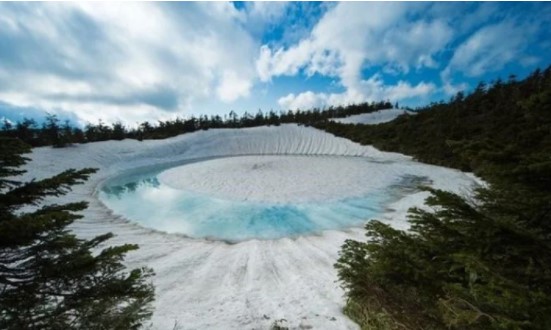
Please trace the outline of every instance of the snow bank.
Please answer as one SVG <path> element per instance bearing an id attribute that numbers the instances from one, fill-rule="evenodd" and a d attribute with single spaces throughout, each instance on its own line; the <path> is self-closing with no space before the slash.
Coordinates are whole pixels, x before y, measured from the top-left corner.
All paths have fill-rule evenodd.
<path id="1" fill-rule="evenodd" d="M 332 119 L 333 121 L 345 124 L 378 124 L 388 122 L 393 120 L 399 116 L 404 114 L 413 115 L 417 114 L 414 112 L 401 109 L 383 109 L 375 112 L 350 116 L 345 118 Z"/>
<path id="2" fill-rule="evenodd" d="M 249 156 L 220 158 L 172 168 L 161 173 L 158 177 L 160 182 L 173 188 L 189 190 L 220 198 L 233 200 L 278 203 L 296 203 L 326 201 L 360 196 L 388 186 L 401 175 L 408 173 L 408 168 L 397 162 L 389 162 L 385 163 L 369 161 L 364 157 L 284 156 L 270 155 L 268 156 Z"/>
<path id="3" fill-rule="evenodd" d="M 149 230 L 115 215 L 97 199 L 98 189 L 104 181 L 113 176 L 140 168 L 211 157 L 245 155 L 325 155 L 362 157 L 370 161 L 392 164 L 411 173 L 429 177 L 436 187 L 456 191 L 468 190 L 474 179 L 458 171 L 413 162 L 410 158 L 399 154 L 383 153 L 371 147 L 362 146 L 315 129 L 293 125 L 284 125 L 279 127 L 262 127 L 235 130 L 227 129 L 203 131 L 164 140 L 139 142 L 132 140 L 100 142 L 62 149 L 36 148 L 30 156 L 32 160 L 28 165 L 27 179 L 50 176 L 68 168 L 96 167 L 100 169 L 86 184 L 75 187 L 73 195 L 64 197 L 63 201 L 85 200 L 90 203 L 84 218 L 75 222 L 72 228 L 77 235 L 88 238 L 109 231 L 117 235 L 109 244 L 138 243 L 141 249 L 128 255 L 126 262 L 130 267 L 147 266 L 155 268 L 156 303 L 152 323 L 152 329 L 172 329 L 177 321 L 179 329 L 267 329 L 277 319 L 286 318 L 292 328 L 311 326 L 320 329 L 357 329 L 355 325 L 340 312 L 344 305 L 343 292 L 336 280 L 336 273 L 333 267 L 340 247 L 346 238 L 363 239 L 365 235 L 360 227 L 344 231 L 326 231 L 319 235 L 273 240 L 251 240 L 235 244 L 191 238 Z M 422 204 L 423 195 L 415 194 L 392 205 L 382 218 L 398 226 L 405 227 L 403 210 L 410 206 Z"/>

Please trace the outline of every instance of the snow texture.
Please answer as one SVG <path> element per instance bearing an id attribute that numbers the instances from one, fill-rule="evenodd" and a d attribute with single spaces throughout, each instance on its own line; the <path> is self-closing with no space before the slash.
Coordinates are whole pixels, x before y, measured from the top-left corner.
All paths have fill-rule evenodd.
<path id="1" fill-rule="evenodd" d="M 399 116 L 406 114 L 409 115 L 415 115 L 416 113 L 411 111 L 400 109 L 385 109 L 370 113 L 354 115 L 344 118 L 333 119 L 333 121 L 345 124 L 369 124 L 373 125 L 392 121 Z"/>
<path id="2" fill-rule="evenodd" d="M 186 189 L 220 198 L 244 201 L 270 202 L 277 203 L 324 201 L 359 196 L 390 185 L 398 176 L 410 173 L 411 166 L 405 166 L 398 162 L 379 162 L 371 161 L 363 157 L 281 156 L 269 155 L 271 156 L 247 156 L 215 159 L 172 168 L 161 173 L 158 177 L 160 182 L 177 189 Z"/>
<path id="3" fill-rule="evenodd" d="M 406 156 L 393 153 L 384 153 L 368 146 L 363 146 L 312 128 L 291 124 L 277 127 L 260 127 L 244 129 L 222 129 L 196 132 L 164 140 L 137 141 L 131 140 L 99 142 L 60 149 L 46 147 L 33 149 L 24 179 L 47 177 L 69 168 L 96 167 L 100 170 L 83 185 L 77 186 L 69 196 L 49 201 L 64 202 L 83 200 L 90 202 L 83 219 L 75 222 L 71 228 L 79 237 L 88 238 L 108 232 L 117 234 L 108 244 L 138 243 L 141 249 L 128 255 L 126 263 L 129 267 L 148 266 L 154 268 L 156 275 L 153 281 L 156 287 L 155 312 L 151 320 L 153 329 L 172 329 L 177 322 L 177 329 L 267 329 L 278 319 L 286 319 L 290 328 L 341 329 L 358 329 L 341 311 L 345 303 L 333 266 L 338 256 L 338 251 L 346 238 L 364 240 L 363 228 L 351 228 L 347 230 L 328 230 L 316 235 L 270 240 L 249 240 L 235 244 L 205 239 L 195 239 L 176 234 L 169 234 L 141 227 L 115 214 L 96 198 L 104 182 L 125 173 L 139 172 L 157 166 L 180 165 L 186 161 L 225 156 L 252 155 L 353 156 L 398 167 L 392 171 L 404 169 L 409 173 L 429 177 L 435 187 L 465 193 L 478 181 L 475 177 L 454 170 L 416 163 Z M 387 206 L 387 212 L 378 218 L 400 228 L 408 228 L 404 213 L 411 206 L 422 206 L 426 193 L 415 192 Z M 255 197 L 261 190 L 256 189 L 240 196 Z M 383 173 L 377 171 L 371 176 L 375 183 Z M 255 158 L 263 164 L 267 161 Z M 216 180 L 224 179 L 217 175 Z"/>

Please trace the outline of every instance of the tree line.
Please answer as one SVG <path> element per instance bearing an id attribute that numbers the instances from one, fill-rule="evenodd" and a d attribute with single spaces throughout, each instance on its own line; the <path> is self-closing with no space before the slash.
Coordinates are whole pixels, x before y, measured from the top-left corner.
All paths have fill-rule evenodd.
<path id="1" fill-rule="evenodd" d="M 146 121 L 133 128 L 126 127 L 123 123 L 119 122 L 108 125 L 100 120 L 97 124 L 87 123 L 84 128 L 74 127 L 69 121 L 61 122 L 56 115 L 48 114 L 41 126 L 34 119 L 26 118 L 16 124 L 4 119 L 0 136 L 18 138 L 33 147 L 51 145 L 55 147 L 63 147 L 70 144 L 112 140 L 134 139 L 138 140 L 151 139 L 162 139 L 196 131 L 220 128 L 242 128 L 269 125 L 278 125 L 288 123 L 296 123 L 308 125 L 331 118 L 344 117 L 357 114 L 366 113 L 392 108 L 392 104 L 388 100 L 379 102 L 365 103 L 343 107 L 330 107 L 326 109 L 314 109 L 305 111 L 297 110 L 277 113 L 273 111 L 264 113 L 260 110 L 253 115 L 246 112 L 240 117 L 233 111 L 223 117 L 219 115 L 192 117 L 188 119 L 180 118 L 152 123 Z"/>
<path id="2" fill-rule="evenodd" d="M 137 248 L 134 244 L 108 248 L 96 253 L 90 252 L 111 237 L 109 233 L 89 240 L 77 239 L 66 227 L 80 216 L 78 212 L 86 207 L 85 203 L 43 205 L 44 197 L 67 194 L 73 185 L 83 183 L 94 169 L 69 170 L 50 178 L 26 182 L 12 178 L 24 172 L 18 169 L 28 161 L 23 155 L 31 150 L 22 140 L 34 146 L 47 145 L 62 146 L 67 144 L 126 138 L 147 139 L 162 138 L 209 128 L 235 128 L 296 122 L 316 127 L 363 144 L 370 144 L 380 149 L 413 155 L 417 160 L 473 172 L 490 184 L 477 189 L 472 198 L 424 187 L 431 195 L 427 200 L 430 210 L 413 208 L 409 211 L 410 231 L 400 231 L 373 219 L 366 224 L 367 241 L 346 240 L 335 267 L 348 298 L 345 313 L 367 329 L 551 329 L 551 142 L 551 72 L 550 68 L 537 70 L 520 82 L 511 76 L 508 81 L 497 80 L 489 85 L 482 83 L 469 94 L 459 93 L 449 100 L 419 108 L 417 116 L 402 116 L 391 122 L 377 125 L 339 124 L 326 119 L 390 108 L 390 102 L 280 114 L 270 114 L 180 119 L 154 124 L 144 123 L 131 130 L 120 124 L 108 125 L 101 123 L 80 129 L 59 122 L 54 115 L 39 128 L 30 118 L 14 124 L 5 121 L 0 140 L 0 328 L 14 329 L 27 328 L 98 328 L 130 329 L 140 327 L 151 314 L 153 288 L 150 282 L 152 270 L 145 268 L 125 272 L 122 261 L 127 252 Z"/>
<path id="3" fill-rule="evenodd" d="M 246 114 L 239 118 L 233 112 L 224 121 L 218 116 L 160 122 L 155 126 L 144 121 L 138 129 L 126 129 L 120 122 L 109 126 L 100 122 L 96 125 L 87 125 L 84 130 L 73 127 L 66 121 L 62 126 L 56 116 L 50 114 L 39 128 L 31 118 L 15 124 L 5 121 L 0 137 L 0 329 L 140 329 L 153 313 L 154 288 L 151 282 L 153 270 L 146 267 L 127 270 L 122 263 L 127 253 L 138 248 L 134 243 L 100 249 L 113 236 L 110 232 L 90 239 L 77 238 L 68 228 L 75 220 L 82 218 L 81 212 L 88 206 L 84 201 L 61 204 L 49 204 L 44 201 L 49 197 L 66 195 L 73 186 L 84 183 L 96 170 L 89 168 L 78 170 L 70 169 L 51 177 L 37 180 L 21 181 L 17 177 L 26 172 L 20 168 L 30 160 L 23 155 L 31 151 L 31 146 L 52 145 L 59 148 L 71 143 L 81 143 L 114 139 L 119 140 L 126 138 L 162 138 L 203 129 L 226 127 L 235 128 L 278 124 L 296 121 L 306 124 L 327 118 L 369 112 L 392 107 L 388 101 L 326 110 L 299 111 L 276 115 L 272 111 L 265 116 L 260 112 L 253 117 Z"/>
<path id="4" fill-rule="evenodd" d="M 361 125 L 343 124 L 328 121 L 317 123 L 316 127 L 363 144 L 373 145 L 382 150 L 398 152 L 414 156 L 417 160 L 473 172 L 490 184 L 476 190 L 473 198 L 423 187 L 432 194 L 426 201 L 432 210 L 411 209 L 408 217 L 412 228 L 408 231 L 400 231 L 373 219 L 366 224 L 367 241 L 348 240 L 343 246 L 336 266 L 340 280 L 348 295 L 346 313 L 366 329 L 551 329 L 551 68 L 537 70 L 519 82 L 513 75 L 506 81 L 498 80 L 490 84 L 480 83 L 471 94 L 458 93 L 447 102 L 434 103 L 418 109 L 417 116 L 402 116 L 391 122 L 377 125 Z"/>

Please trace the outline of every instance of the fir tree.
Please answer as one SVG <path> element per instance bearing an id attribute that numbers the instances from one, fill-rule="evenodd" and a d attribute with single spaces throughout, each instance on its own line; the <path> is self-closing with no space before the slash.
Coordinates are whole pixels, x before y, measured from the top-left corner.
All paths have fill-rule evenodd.
<path id="1" fill-rule="evenodd" d="M 390 123 L 369 126 L 329 123 L 324 127 L 333 133 L 386 150 L 411 154 L 421 161 L 473 171 L 489 184 L 486 188 L 477 190 L 474 198 L 468 199 L 443 191 L 431 190 L 432 196 L 426 201 L 433 211 L 414 209 L 410 211 L 411 231 L 402 232 L 376 221 L 366 224 L 368 241 L 346 241 L 336 267 L 349 299 L 346 313 L 365 327 L 378 329 L 551 329 L 551 160 L 551 67 L 543 71 L 537 70 L 521 82 L 511 78 L 506 84 L 498 80 L 491 87 L 481 83 L 469 96 L 459 93 L 447 103 L 434 104 L 425 108 L 415 116 L 403 116 Z"/>
<path id="2" fill-rule="evenodd" d="M 134 269 L 126 274 L 122 261 L 127 252 L 137 249 L 137 245 L 124 245 L 98 250 L 99 245 L 111 238 L 112 234 L 101 235 L 90 240 L 79 239 L 68 231 L 67 226 L 83 216 L 76 213 L 86 208 L 86 202 L 46 205 L 44 201 L 46 197 L 66 195 L 74 184 L 82 184 L 95 169 L 68 170 L 49 178 L 27 182 L 21 182 L 12 178 L 26 172 L 20 168 L 29 160 L 22 155 L 30 150 L 28 146 L 16 139 L 0 138 L 0 329 L 129 329 L 138 328 L 151 314 L 151 303 L 153 299 L 153 288 L 149 281 L 152 271 L 146 268 Z"/>
<path id="3" fill-rule="evenodd" d="M 63 140 L 62 129 L 59 125 L 59 120 L 56 115 L 48 114 L 43 125 L 42 132 L 46 141 L 55 147 L 65 147 L 65 141 Z"/>
<path id="4" fill-rule="evenodd" d="M 504 213 L 499 209 L 487 205 L 497 203 L 495 191 L 485 189 L 480 190 L 478 195 L 483 202 L 470 202 L 459 196 L 445 191 L 429 189 L 433 195 L 426 202 L 434 211 L 411 209 L 409 217 L 412 226 L 409 232 L 400 231 L 378 221 L 370 221 L 366 226 L 368 242 L 348 240 L 343 247 L 336 268 L 353 306 L 361 306 L 368 310 L 368 314 L 384 313 L 396 323 L 410 329 L 549 329 L 551 325 L 551 252 L 549 236 L 546 232 L 526 225 L 519 217 L 521 212 Z M 367 319 L 358 321 L 365 324 Z"/>

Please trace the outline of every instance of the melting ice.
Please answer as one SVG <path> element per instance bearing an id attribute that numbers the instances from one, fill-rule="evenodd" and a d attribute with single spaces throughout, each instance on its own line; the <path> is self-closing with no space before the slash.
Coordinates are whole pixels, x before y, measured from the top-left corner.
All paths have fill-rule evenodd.
<path id="1" fill-rule="evenodd" d="M 415 187 L 426 179 L 421 177 L 403 177 L 395 184 L 362 196 L 327 202 L 291 203 L 272 203 L 226 200 L 191 191 L 175 189 L 159 182 L 156 172 L 139 175 L 105 185 L 99 194 L 100 199 L 116 213 L 145 227 L 170 233 L 180 233 L 190 237 L 215 239 L 234 242 L 252 239 L 274 239 L 319 233 L 331 229 L 344 229 L 363 225 L 366 221 L 382 213 L 386 205 L 396 199 L 400 193 Z"/>

